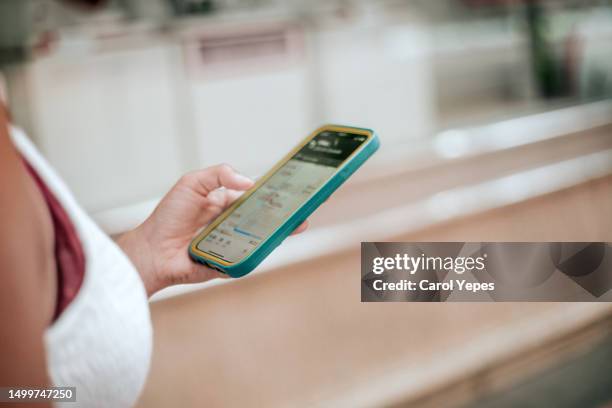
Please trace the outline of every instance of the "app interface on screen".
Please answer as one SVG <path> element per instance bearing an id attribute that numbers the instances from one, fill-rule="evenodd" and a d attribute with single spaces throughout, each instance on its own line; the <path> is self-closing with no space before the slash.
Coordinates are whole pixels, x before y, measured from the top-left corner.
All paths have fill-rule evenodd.
<path id="1" fill-rule="evenodd" d="M 269 236 L 294 212 L 331 178 L 336 170 L 368 137 L 362 135 L 325 131 L 317 135 L 276 172 L 199 243 L 197 249 L 232 263 L 240 261 Z"/>

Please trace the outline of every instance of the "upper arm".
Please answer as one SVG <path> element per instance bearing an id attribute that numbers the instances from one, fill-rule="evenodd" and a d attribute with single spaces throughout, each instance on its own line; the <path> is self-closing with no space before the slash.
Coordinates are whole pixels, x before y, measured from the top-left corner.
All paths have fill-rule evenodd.
<path id="1" fill-rule="evenodd" d="M 43 336 L 49 321 L 49 279 L 41 274 L 41 267 L 46 261 L 40 258 L 46 255 L 36 253 L 38 243 L 36 235 L 38 234 L 36 208 L 40 208 L 33 199 L 31 182 L 28 186 L 28 177 L 8 135 L 8 126 L 6 114 L 0 105 L 0 276 L 0 359 L 0 386 L 44 386 L 48 384 Z"/>

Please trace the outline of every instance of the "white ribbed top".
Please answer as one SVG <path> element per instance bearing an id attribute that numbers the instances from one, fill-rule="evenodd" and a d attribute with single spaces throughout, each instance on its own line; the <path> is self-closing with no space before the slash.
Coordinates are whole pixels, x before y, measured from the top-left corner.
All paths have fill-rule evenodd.
<path id="1" fill-rule="evenodd" d="M 66 186 L 20 129 L 11 128 L 12 138 L 17 148 L 57 198 L 71 219 L 79 236 L 86 258 L 86 269 L 83 283 L 77 295 L 56 321 L 45 333 L 45 341 L 49 374 L 55 386 L 76 386 L 77 403 L 58 404 L 67 407 L 128 407 L 135 403 L 144 384 L 149 367 L 152 348 L 152 329 L 146 293 L 142 282 L 136 270 L 127 257 L 120 249 L 89 217 L 79 206 Z"/>

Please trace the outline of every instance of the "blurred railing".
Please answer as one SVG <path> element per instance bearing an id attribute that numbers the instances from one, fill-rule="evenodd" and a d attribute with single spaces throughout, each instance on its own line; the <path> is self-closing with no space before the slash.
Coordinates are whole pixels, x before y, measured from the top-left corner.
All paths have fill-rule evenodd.
<path id="1" fill-rule="evenodd" d="M 360 218 L 393 208 L 403 207 L 420 200 L 429 199 L 434 203 L 436 194 L 464 186 L 474 185 L 495 179 L 611 149 L 612 141 L 608 124 L 612 124 L 612 101 L 603 101 L 591 104 L 542 113 L 466 129 L 447 130 L 430 139 L 418 140 L 377 155 L 344 186 L 313 217 L 314 229 L 336 225 L 341 220 Z M 92 214 L 94 218 L 109 234 L 117 234 L 133 227 L 144 220 L 157 203 L 157 199 Z M 558 183 L 559 188 L 568 183 L 560 177 L 552 177 L 545 184 L 529 183 L 530 175 L 526 173 L 524 186 L 532 196 L 541 188 L 543 194 Z M 367 194 L 358 207 L 350 204 L 354 195 L 368 190 L 371 201 Z M 578 160 L 574 164 L 580 168 L 580 162 L 589 168 L 589 161 Z M 591 171 L 605 173 L 594 164 Z M 469 208 L 460 207 L 456 210 L 469 212 Z M 550 167 L 549 172 L 554 175 L 556 170 Z M 588 178 L 589 170 L 585 170 L 584 177 Z M 589 156 L 597 160 L 597 155 Z"/>

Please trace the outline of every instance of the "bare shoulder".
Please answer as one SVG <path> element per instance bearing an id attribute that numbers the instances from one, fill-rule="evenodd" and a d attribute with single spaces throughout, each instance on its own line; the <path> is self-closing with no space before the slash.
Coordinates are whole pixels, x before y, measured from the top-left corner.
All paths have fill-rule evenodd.
<path id="1" fill-rule="evenodd" d="M 0 384 L 31 385 L 45 384 L 47 379 L 42 336 L 52 317 L 55 301 L 55 276 L 53 248 L 53 231 L 50 216 L 43 198 L 25 169 L 21 160 L 10 139 L 6 112 L 0 106 L 0 183 L 2 190 L 0 197 L 0 269 L 2 273 L 2 285 L 0 285 L 0 319 L 3 323 L 0 327 L 0 357 L 3 362 L 0 372 Z"/>
<path id="2" fill-rule="evenodd" d="M 0 106 L 0 183 L 2 190 L 0 197 L 0 222 L 3 227 L 0 230 L 0 271 L 19 271 L 19 280 L 14 284 L 19 285 L 30 279 L 34 281 L 42 311 L 47 319 L 51 319 L 55 302 L 56 280 L 56 265 L 54 257 L 54 237 L 52 221 L 46 202 L 32 179 L 25 169 L 22 159 L 10 139 L 6 112 Z M 32 290 L 29 285 L 24 290 Z"/>

